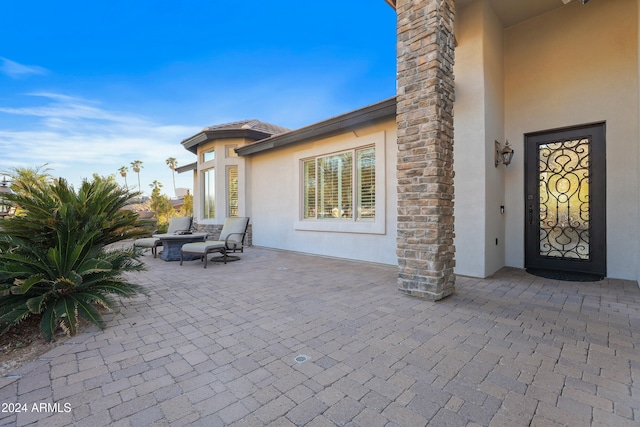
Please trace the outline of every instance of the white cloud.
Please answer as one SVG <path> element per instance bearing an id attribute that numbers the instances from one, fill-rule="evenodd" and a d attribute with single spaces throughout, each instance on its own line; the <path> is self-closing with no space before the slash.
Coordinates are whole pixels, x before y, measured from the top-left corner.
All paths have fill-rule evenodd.
<path id="1" fill-rule="evenodd" d="M 0 63 L 0 72 L 5 74 L 10 77 L 16 79 L 32 75 L 45 75 L 49 73 L 48 69 L 38 66 L 31 66 L 20 64 L 16 62 L 0 56 L 1 65 Z"/>
<path id="2" fill-rule="evenodd" d="M 161 181 L 167 194 L 172 193 L 172 180 L 171 171 L 164 161 L 169 157 L 176 157 L 180 166 L 195 161 L 195 156 L 182 148 L 179 141 L 201 130 L 199 126 L 170 125 L 158 124 L 149 119 L 125 112 L 114 112 L 101 108 L 94 102 L 64 95 L 48 93 L 39 93 L 31 95 L 49 100 L 46 105 L 15 108 L 0 106 L 0 113 L 33 117 L 35 122 L 26 129 L 0 130 L 0 150 L 3 154 L 0 164 L 0 171 L 17 166 L 35 166 L 47 163 L 53 170 L 53 175 L 64 177 L 76 185 L 84 178 L 91 177 L 94 172 L 103 175 L 116 174 L 116 178 L 122 180 L 116 170 L 123 165 L 129 167 L 132 160 L 142 160 L 144 167 L 140 174 L 142 190 L 149 193 L 148 184 L 155 180 Z M 176 175 L 177 187 L 192 187 L 191 174 Z M 137 183 L 137 177 L 131 169 L 127 178 L 130 185 Z"/>

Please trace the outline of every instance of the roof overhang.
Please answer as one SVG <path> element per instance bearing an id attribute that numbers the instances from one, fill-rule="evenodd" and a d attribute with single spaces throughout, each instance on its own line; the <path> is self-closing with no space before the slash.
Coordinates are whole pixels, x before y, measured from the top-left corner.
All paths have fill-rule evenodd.
<path id="1" fill-rule="evenodd" d="M 313 139 L 330 137 L 360 127 L 376 123 L 391 118 L 395 118 L 396 112 L 396 98 L 394 97 L 339 116 L 334 117 L 299 129 L 267 138 L 246 146 L 241 147 L 235 150 L 238 154 L 244 156 L 258 153 L 288 145 L 303 142 Z"/>
<path id="2" fill-rule="evenodd" d="M 574 0 L 565 1 L 560 0 L 489 0 L 489 2 L 505 28 L 518 24 L 534 17 L 564 6 Z M 397 9 L 397 0 L 385 0 L 385 2 L 395 9 Z M 465 5 L 470 3 L 474 0 L 456 0 L 456 5 Z M 586 0 L 579 3 L 586 4 Z"/>
<path id="3" fill-rule="evenodd" d="M 182 173 L 194 170 L 198 169 L 197 168 L 197 162 L 195 162 L 182 166 L 176 168 L 175 171 L 179 173 Z"/>
<path id="4" fill-rule="evenodd" d="M 269 137 L 272 134 L 252 129 L 218 129 L 220 130 L 203 131 L 193 136 L 186 139 L 181 142 L 184 148 L 197 155 L 197 147 L 202 144 L 215 140 L 224 139 L 240 138 L 249 139 L 256 141 Z"/>

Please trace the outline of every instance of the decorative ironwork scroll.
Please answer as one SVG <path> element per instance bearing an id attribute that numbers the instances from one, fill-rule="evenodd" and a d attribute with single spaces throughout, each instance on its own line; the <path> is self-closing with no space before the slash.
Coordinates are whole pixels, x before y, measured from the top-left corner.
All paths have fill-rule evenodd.
<path id="1" fill-rule="evenodd" d="M 570 259 L 590 259 L 590 238 L 591 228 L 590 215 L 590 160 L 591 142 L 589 138 L 581 138 L 538 145 L 540 212 L 540 256 Z"/>

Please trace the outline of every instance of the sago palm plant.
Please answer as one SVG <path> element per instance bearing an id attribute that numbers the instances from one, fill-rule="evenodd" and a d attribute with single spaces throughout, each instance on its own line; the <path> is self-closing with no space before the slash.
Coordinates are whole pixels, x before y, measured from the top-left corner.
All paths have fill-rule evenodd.
<path id="1" fill-rule="evenodd" d="M 97 307 L 112 309 L 116 303 L 113 295 L 128 297 L 147 292 L 142 287 L 127 280 L 124 273 L 142 270 L 144 265 L 138 260 L 139 253 L 125 246 L 108 248 L 109 244 L 143 234 L 145 230 L 137 225 L 137 214 L 122 209 L 134 195 L 108 179 L 96 177 L 91 181 L 84 181 L 77 193 L 64 179 L 32 185 L 28 192 L 11 195 L 11 201 L 21 207 L 22 214 L 3 222 L 4 231 L 0 232 L 0 334 L 29 316 L 41 316 L 41 333 L 45 339 L 50 340 L 59 326 L 70 336 L 76 333 L 80 317 L 101 327 L 105 326 Z"/>

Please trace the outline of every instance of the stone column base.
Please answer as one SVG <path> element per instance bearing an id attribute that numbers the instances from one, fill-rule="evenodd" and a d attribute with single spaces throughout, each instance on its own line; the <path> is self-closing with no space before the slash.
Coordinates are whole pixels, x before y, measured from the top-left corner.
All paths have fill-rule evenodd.
<path id="1" fill-rule="evenodd" d="M 403 293 L 415 297 L 425 299 L 431 301 L 438 301 L 446 297 L 455 293 L 455 287 L 450 288 L 446 292 L 442 292 L 436 293 L 428 291 L 416 289 L 406 289 L 399 287 L 398 290 Z"/>
<path id="2" fill-rule="evenodd" d="M 421 298 L 431 301 L 438 301 L 446 297 L 455 293 L 455 276 L 453 273 L 449 278 L 448 282 L 443 286 L 423 286 L 414 284 L 401 279 L 398 280 L 398 290 L 403 293 L 410 296 Z"/>

